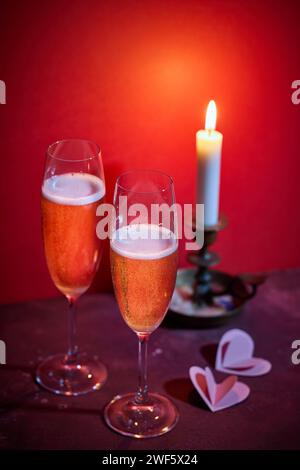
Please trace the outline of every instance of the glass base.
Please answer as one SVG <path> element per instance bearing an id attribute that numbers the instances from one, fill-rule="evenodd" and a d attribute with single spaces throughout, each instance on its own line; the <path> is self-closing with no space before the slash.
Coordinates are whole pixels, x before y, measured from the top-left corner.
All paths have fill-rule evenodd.
<path id="1" fill-rule="evenodd" d="M 66 355 L 62 354 L 59 354 L 54 356 L 49 357 L 38 366 L 36 377 L 38 384 L 48 390 L 57 394 L 68 396 L 78 396 L 92 391 L 99 390 L 106 380 L 107 378 L 107 369 L 102 363 L 89 359 L 85 354 L 78 354 L 75 363 L 70 365 L 65 363 Z"/>
<path id="2" fill-rule="evenodd" d="M 135 402 L 135 393 L 116 396 L 106 407 L 104 411 L 104 417 L 107 424 L 115 431 L 123 435 L 138 438 L 147 438 L 159 436 L 170 431 L 177 423 L 179 415 L 175 405 L 165 396 L 154 393 L 149 393 L 149 399 L 148 404 L 140 405 Z"/>

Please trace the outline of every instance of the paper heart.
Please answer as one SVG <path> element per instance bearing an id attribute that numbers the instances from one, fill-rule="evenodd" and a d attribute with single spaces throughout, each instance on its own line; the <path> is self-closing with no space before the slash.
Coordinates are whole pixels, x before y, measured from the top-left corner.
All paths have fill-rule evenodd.
<path id="1" fill-rule="evenodd" d="M 192 366 L 189 371 L 191 381 L 203 400 L 213 413 L 237 404 L 244 400 L 248 397 L 250 390 L 248 386 L 242 382 L 238 382 L 236 376 L 229 376 L 224 381 L 219 384 L 217 384 L 211 371 L 208 367 L 204 369 L 196 366 Z"/>
<path id="2" fill-rule="evenodd" d="M 259 376 L 268 373 L 271 369 L 271 363 L 264 359 L 253 357 L 254 347 L 254 342 L 250 335 L 248 335 L 245 331 L 238 329 L 233 329 L 226 332 L 222 337 L 219 343 L 216 358 L 215 368 L 219 371 L 246 376 Z"/>

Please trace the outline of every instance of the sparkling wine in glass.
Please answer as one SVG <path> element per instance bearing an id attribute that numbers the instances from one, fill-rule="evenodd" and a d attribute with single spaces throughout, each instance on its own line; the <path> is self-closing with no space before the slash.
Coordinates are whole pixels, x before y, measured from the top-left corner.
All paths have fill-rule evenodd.
<path id="1" fill-rule="evenodd" d="M 166 396 L 148 392 L 147 371 L 147 344 L 151 333 L 158 328 L 166 313 L 174 290 L 178 259 L 178 243 L 175 231 L 176 212 L 169 211 L 170 216 L 160 222 L 156 219 L 153 223 L 151 209 L 163 203 L 168 211 L 175 202 L 173 182 L 169 175 L 153 170 L 138 170 L 125 173 L 118 178 L 115 189 L 114 202 L 116 213 L 116 223 L 111 236 L 110 251 L 111 267 L 114 289 L 122 317 L 130 328 L 136 333 L 139 343 L 139 380 L 137 392 L 117 396 L 105 407 L 105 420 L 110 427 L 121 434 L 139 438 L 159 436 L 171 430 L 179 419 L 176 407 Z M 142 205 L 146 210 L 139 211 L 139 217 L 136 216 L 136 209 Z"/>
<path id="2" fill-rule="evenodd" d="M 69 305 L 69 346 L 66 354 L 60 354 L 49 357 L 39 365 L 37 372 L 37 380 L 40 385 L 57 394 L 70 395 L 80 395 L 100 388 L 107 378 L 107 372 L 104 365 L 89 358 L 85 354 L 78 351 L 76 336 L 75 308 L 78 298 L 89 288 L 100 263 L 103 246 L 96 233 L 97 218 L 96 209 L 105 197 L 105 183 L 100 150 L 96 144 L 89 141 L 77 139 L 57 141 L 48 148 L 41 197 L 42 227 L 44 246 L 47 264 L 51 277 L 56 287 L 67 298 Z"/>

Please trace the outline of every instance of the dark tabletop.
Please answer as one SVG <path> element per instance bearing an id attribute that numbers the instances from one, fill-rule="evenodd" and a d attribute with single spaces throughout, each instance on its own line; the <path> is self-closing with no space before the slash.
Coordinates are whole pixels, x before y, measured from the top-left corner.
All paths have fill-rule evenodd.
<path id="1" fill-rule="evenodd" d="M 33 380 L 36 364 L 48 355 L 66 351 L 67 308 L 63 298 L 2 306 L 0 314 L 0 338 L 6 342 L 7 352 L 7 365 L 0 365 L 0 449 L 213 449 L 249 449 L 300 448 L 300 365 L 293 365 L 291 359 L 293 341 L 300 338 L 300 269 L 271 274 L 259 290 L 255 298 L 250 301 L 240 316 L 224 327 L 208 330 L 194 330 L 162 325 L 151 337 L 149 347 L 149 377 L 151 390 L 165 393 L 175 401 L 180 413 L 180 419 L 176 427 L 169 433 L 161 437 L 139 441 L 118 435 L 107 428 L 102 417 L 104 405 L 116 394 L 135 390 L 137 377 L 137 340 L 122 319 L 112 295 L 86 295 L 80 300 L 78 316 L 79 341 L 81 349 L 103 360 L 108 367 L 109 375 L 108 380 L 101 390 L 81 397 L 72 398 L 56 396 L 39 388 Z M 211 358 L 209 353 L 225 331 L 234 327 L 242 328 L 252 335 L 256 343 L 255 355 L 269 359 L 273 366 L 271 373 L 263 377 L 239 379 L 250 385 L 250 395 L 246 401 L 235 407 L 213 414 L 204 406 L 188 378 L 188 370 L 191 365 L 206 366 Z M 225 375 L 216 374 L 219 380 Z"/>

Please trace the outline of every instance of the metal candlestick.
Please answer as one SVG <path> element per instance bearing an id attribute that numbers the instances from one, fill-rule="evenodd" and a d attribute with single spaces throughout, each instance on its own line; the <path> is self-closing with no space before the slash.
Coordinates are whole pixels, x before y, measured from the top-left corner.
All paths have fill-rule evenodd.
<path id="1" fill-rule="evenodd" d="M 170 306 L 170 310 L 173 314 L 170 318 L 176 319 L 186 326 L 197 327 L 207 327 L 216 326 L 224 323 L 239 313 L 246 302 L 255 295 L 257 286 L 265 280 L 265 275 L 258 275 L 244 274 L 237 276 L 233 276 L 227 273 L 213 269 L 211 268 L 220 262 L 219 255 L 209 250 L 216 240 L 218 233 L 227 226 L 227 219 L 223 216 L 215 226 L 206 227 L 204 230 L 204 243 L 201 249 L 194 252 L 188 253 L 187 260 L 196 267 L 181 269 L 178 270 L 175 290 Z M 195 232 L 195 224 L 193 228 Z"/>
<path id="2" fill-rule="evenodd" d="M 217 225 L 204 228 L 204 242 L 201 249 L 193 253 L 188 253 L 188 258 L 189 262 L 197 267 L 196 273 L 195 275 L 193 299 L 196 304 L 200 305 L 209 304 L 212 302 L 214 295 L 219 295 L 225 292 L 224 287 L 218 283 L 215 282 L 215 271 L 210 270 L 211 267 L 217 265 L 220 261 L 219 255 L 214 252 L 208 251 L 208 249 L 216 240 L 218 232 L 226 227 L 227 223 L 224 216 Z M 194 224 L 193 228 L 194 232 L 196 228 Z"/>

